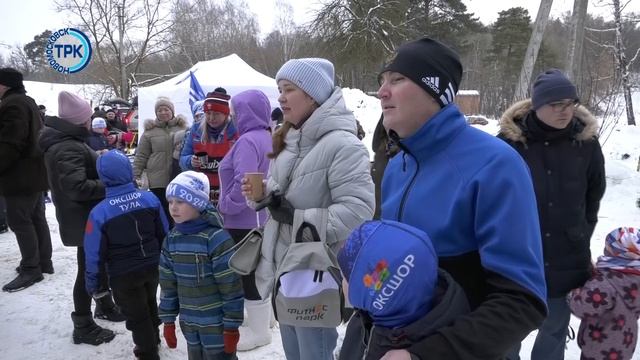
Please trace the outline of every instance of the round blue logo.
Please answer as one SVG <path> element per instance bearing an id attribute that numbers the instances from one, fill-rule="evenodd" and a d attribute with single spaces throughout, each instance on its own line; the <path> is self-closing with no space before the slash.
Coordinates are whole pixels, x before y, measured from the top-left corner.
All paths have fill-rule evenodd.
<path id="1" fill-rule="evenodd" d="M 78 72 L 85 68 L 88 64 L 91 58 L 92 52 L 91 44 L 88 37 L 81 31 L 74 28 L 64 28 L 56 31 L 48 38 L 45 52 L 47 61 L 52 68 L 60 73 L 65 73 L 70 74 Z"/>

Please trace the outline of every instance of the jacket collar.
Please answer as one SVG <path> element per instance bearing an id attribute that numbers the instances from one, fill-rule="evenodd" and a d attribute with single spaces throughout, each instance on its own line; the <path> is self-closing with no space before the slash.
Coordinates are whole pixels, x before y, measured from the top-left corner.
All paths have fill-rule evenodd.
<path id="1" fill-rule="evenodd" d="M 500 120 L 500 134 L 508 140 L 516 142 L 526 143 L 531 137 L 528 133 L 526 119 L 533 110 L 531 99 L 527 99 L 515 103 L 505 111 Z M 574 116 L 576 122 L 570 126 L 574 127 L 572 136 L 579 141 L 583 141 L 591 139 L 598 135 L 598 124 L 597 119 L 582 105 L 576 109 Z"/>
<path id="2" fill-rule="evenodd" d="M 430 119 L 414 134 L 407 138 L 400 140 L 402 147 L 407 149 L 412 154 L 420 154 L 421 157 L 430 157 L 436 155 L 447 147 L 454 137 L 468 126 L 464 117 L 458 108 L 455 104 L 449 104 L 443 108 Z"/>
<path id="3" fill-rule="evenodd" d="M 300 149 L 313 146 L 316 142 L 326 134 L 335 130 L 344 130 L 356 135 L 356 125 L 355 118 L 352 112 L 347 109 L 340 87 L 335 87 L 331 96 L 319 107 L 310 116 L 299 130 L 291 129 L 288 133 L 298 134 L 300 141 Z M 287 136 L 287 140 L 292 140 L 295 136 L 291 137 Z"/>
<path id="4" fill-rule="evenodd" d="M 135 186 L 131 183 L 125 183 L 127 184 L 118 185 L 114 186 L 106 187 L 106 197 L 113 197 L 122 195 L 128 193 L 135 192 L 136 190 Z"/>

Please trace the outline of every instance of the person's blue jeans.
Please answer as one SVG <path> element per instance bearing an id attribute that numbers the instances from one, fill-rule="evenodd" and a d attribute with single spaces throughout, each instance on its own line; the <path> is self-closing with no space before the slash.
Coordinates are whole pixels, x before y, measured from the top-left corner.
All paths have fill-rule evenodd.
<path id="1" fill-rule="evenodd" d="M 531 360 L 563 360 L 565 349 L 571 312 L 565 296 L 559 298 L 547 298 L 548 315 L 538 331 L 531 354 Z M 519 360 L 520 343 L 507 354 L 507 360 Z"/>
<path id="2" fill-rule="evenodd" d="M 280 330 L 285 356 L 287 360 L 334 360 L 333 352 L 337 344 L 338 334 L 336 328 L 319 328 L 297 327 L 280 324 Z"/>

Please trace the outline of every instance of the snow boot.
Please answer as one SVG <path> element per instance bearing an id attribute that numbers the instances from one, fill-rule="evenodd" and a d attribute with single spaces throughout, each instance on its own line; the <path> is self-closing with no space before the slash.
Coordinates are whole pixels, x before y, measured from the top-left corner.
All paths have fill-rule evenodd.
<path id="1" fill-rule="evenodd" d="M 94 299 L 96 304 L 94 314 L 94 318 L 101 319 L 113 322 L 121 322 L 126 320 L 125 316 L 121 312 L 118 306 L 114 303 L 110 291 L 109 294 L 98 299 Z"/>
<path id="2" fill-rule="evenodd" d="M 13 280 L 7 284 L 3 286 L 2 290 L 6 292 L 14 292 L 22 290 L 27 288 L 38 282 L 43 280 L 43 275 L 38 271 L 36 272 L 22 272 Z"/>
<path id="3" fill-rule="evenodd" d="M 82 343 L 96 346 L 105 343 L 110 342 L 115 337 L 115 333 L 113 331 L 101 327 L 95 323 L 90 314 L 86 315 L 77 315 L 74 311 L 71 316 L 74 325 L 73 338 L 74 344 L 80 344 Z"/>
<path id="4" fill-rule="evenodd" d="M 271 303 L 269 299 L 265 300 L 245 300 L 244 303 L 247 311 L 248 317 L 246 321 L 247 325 L 239 328 L 240 334 L 240 339 L 237 345 L 237 351 L 248 351 L 271 343 L 271 332 L 270 328 L 271 312 Z"/>

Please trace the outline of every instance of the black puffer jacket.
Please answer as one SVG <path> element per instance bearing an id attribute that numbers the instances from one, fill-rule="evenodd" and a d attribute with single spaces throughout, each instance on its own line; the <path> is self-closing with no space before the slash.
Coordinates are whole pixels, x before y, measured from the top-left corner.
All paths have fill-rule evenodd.
<path id="1" fill-rule="evenodd" d="M 52 195 L 52 200 L 55 206 L 62 241 L 65 246 L 82 246 L 87 218 L 92 208 L 105 197 L 105 187 L 98 177 L 96 166 L 97 154 L 85 143 L 85 139 L 89 134 L 88 129 L 75 125 L 56 117 L 48 117 L 46 123 L 39 140 L 40 147 L 45 152 L 45 163 Z"/>
<path id="2" fill-rule="evenodd" d="M 388 162 L 393 156 L 399 152 L 397 145 L 391 142 L 383 125 L 383 117 L 381 116 L 374 131 L 372 142 L 372 148 L 374 152 L 374 160 L 371 169 L 371 174 L 375 188 L 375 193 L 376 205 L 373 218 L 378 219 L 380 218 L 381 208 L 381 188 L 384 172 Z"/>
<path id="3" fill-rule="evenodd" d="M 0 195 L 25 195 L 44 191 L 47 187 L 46 173 L 42 151 L 37 146 L 38 133 L 42 127 L 39 109 L 33 99 L 27 96 L 23 89 L 10 89 L 4 95 L 0 103 Z"/>
<path id="4" fill-rule="evenodd" d="M 362 321 L 363 335 L 363 344 L 367 343 L 365 360 L 378 360 L 389 351 L 395 349 L 405 349 L 410 352 L 412 360 L 429 359 L 433 349 L 421 343 L 422 340 L 451 325 L 455 319 L 470 312 L 469 304 L 462 288 L 445 270 L 439 270 L 438 281 L 435 300 L 432 309 L 421 318 L 403 327 L 393 329 L 373 326 L 367 315 L 358 311 L 354 316 Z M 454 359 L 465 359 L 465 355 L 461 350 Z"/>
<path id="5" fill-rule="evenodd" d="M 597 138 L 597 121 L 587 109 L 581 106 L 576 111 L 572 122 L 565 130 L 553 131 L 545 130 L 532 109 L 530 99 L 515 104 L 506 111 L 501 120 L 499 137 L 514 147 L 524 159 L 530 168 L 536 195 L 542 236 L 548 297 L 564 297 L 570 290 L 581 286 L 589 279 L 591 272 L 590 240 L 598 218 L 598 210 L 606 185 L 603 154 Z"/>

